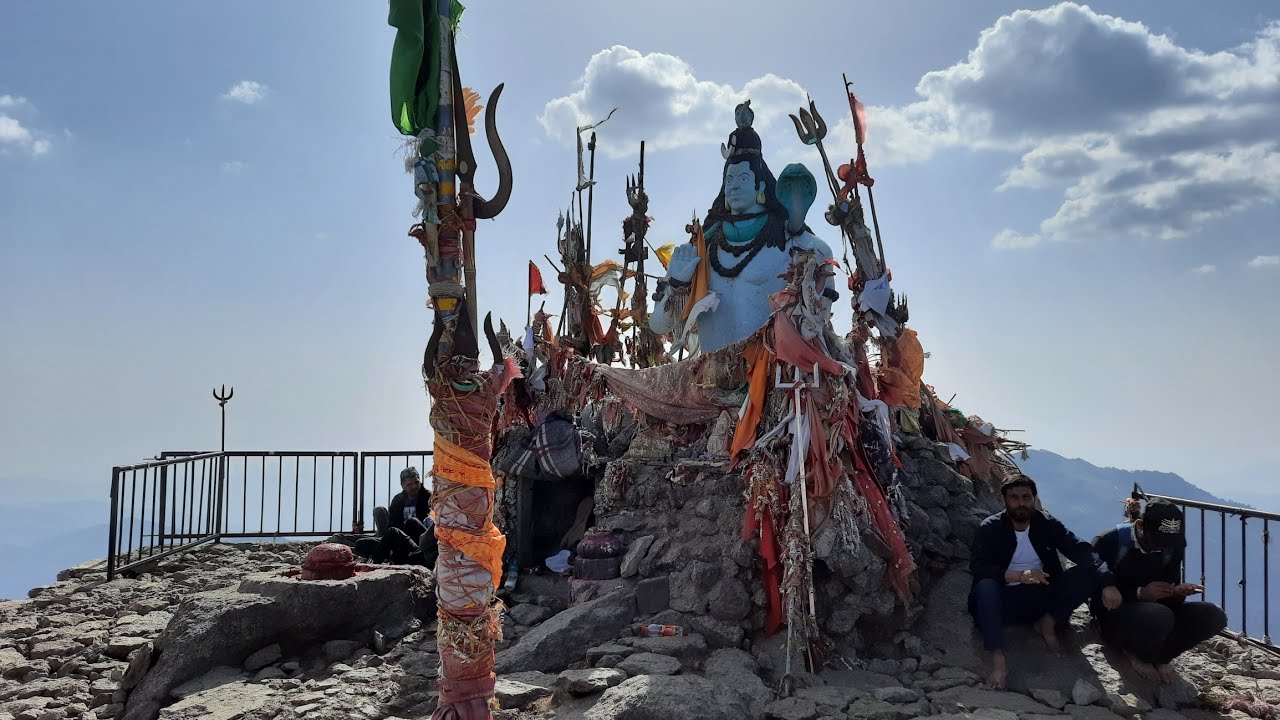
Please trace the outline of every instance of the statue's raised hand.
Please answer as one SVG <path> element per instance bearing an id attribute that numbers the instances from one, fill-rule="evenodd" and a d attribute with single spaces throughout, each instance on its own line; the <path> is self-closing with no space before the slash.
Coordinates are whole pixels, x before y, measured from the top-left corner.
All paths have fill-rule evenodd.
<path id="1" fill-rule="evenodd" d="M 681 245 L 674 250 L 668 265 L 668 278 L 681 283 L 688 283 L 692 278 L 700 260 L 696 247 L 692 243 Z"/>

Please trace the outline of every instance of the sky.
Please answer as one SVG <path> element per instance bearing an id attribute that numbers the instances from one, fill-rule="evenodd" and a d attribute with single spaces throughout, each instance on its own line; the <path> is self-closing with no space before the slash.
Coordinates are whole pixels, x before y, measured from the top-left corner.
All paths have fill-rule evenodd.
<path id="1" fill-rule="evenodd" d="M 645 139 L 653 243 L 684 241 L 683 225 L 714 198 L 735 104 L 750 96 L 770 166 L 799 161 L 821 174 L 817 152 L 799 142 L 787 118 L 810 94 L 830 126 L 827 149 L 846 160 L 854 147 L 841 73 L 869 108 L 868 156 L 888 263 L 929 357 L 924 377 L 943 397 L 1038 446 L 1101 465 L 1175 472 L 1217 494 L 1280 509 L 1273 417 L 1280 400 L 1280 320 L 1280 124 L 1280 11 L 1270 2 L 1196 3 L 954 3 L 940 2 L 474 2 L 463 17 L 458 49 L 462 80 L 485 96 L 504 81 L 497 122 L 515 168 L 515 192 L 505 212 L 477 229 L 480 311 L 523 325 L 525 263 L 554 252 L 555 220 L 576 180 L 573 128 L 619 110 L 601 129 L 593 228 L 597 262 L 620 249 L 626 175 L 635 171 L 639 140 Z M 0 484 L 5 502 L 106 497 L 111 468 L 165 451 L 218 446 L 217 385 L 235 386 L 226 416 L 229 449 L 372 450 L 428 447 L 427 402 L 418 370 L 429 327 L 421 250 L 407 234 L 414 200 L 389 111 L 387 76 L 392 36 L 383 2 L 73 3 L 0 4 Z M 493 162 L 477 136 L 480 193 L 496 186 Z M 820 238 L 839 244 L 816 205 L 808 220 Z"/>

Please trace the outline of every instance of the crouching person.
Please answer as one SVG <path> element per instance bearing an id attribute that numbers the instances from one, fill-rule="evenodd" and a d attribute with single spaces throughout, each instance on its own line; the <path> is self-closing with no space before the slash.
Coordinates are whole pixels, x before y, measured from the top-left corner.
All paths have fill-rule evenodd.
<path id="1" fill-rule="evenodd" d="M 1101 594 L 1091 605 L 1106 641 L 1124 650 L 1136 672 L 1148 681 L 1168 683 L 1176 677 L 1170 661 L 1225 628 L 1228 619 L 1222 609 L 1208 602 L 1190 602 L 1185 599 L 1203 592 L 1204 587 L 1180 581 L 1186 543 L 1183 513 L 1177 506 L 1165 500 L 1149 500 L 1140 518 L 1103 533 L 1094 539 L 1094 548 L 1110 572 Z"/>
<path id="2" fill-rule="evenodd" d="M 389 508 L 375 507 L 373 515 L 377 537 L 362 539 L 356 543 L 356 554 L 370 558 L 374 563 L 390 562 L 398 564 L 413 564 L 434 566 L 438 553 L 438 548 L 430 515 L 430 505 L 431 493 L 423 487 L 418 471 L 415 467 L 408 467 L 400 473 L 401 492 L 393 497 Z"/>
<path id="3" fill-rule="evenodd" d="M 1074 610 L 1094 595 L 1099 584 L 1099 561 L 1090 544 L 1079 539 L 1058 520 L 1036 508 L 1037 489 L 1034 480 L 1024 475 L 1015 475 L 1004 482 L 1001 488 L 1006 510 L 984 519 L 977 531 L 970 567 L 974 579 L 967 603 L 987 650 L 992 653 L 992 671 L 988 682 L 1001 689 L 1006 684 L 1005 626 L 1013 624 L 1033 625 L 1051 652 L 1058 651 L 1057 627 L 1067 623 Z M 1066 556 L 1076 566 L 1064 571 L 1058 553 Z M 1112 584 L 1111 578 L 1105 577 L 1105 584 Z"/>

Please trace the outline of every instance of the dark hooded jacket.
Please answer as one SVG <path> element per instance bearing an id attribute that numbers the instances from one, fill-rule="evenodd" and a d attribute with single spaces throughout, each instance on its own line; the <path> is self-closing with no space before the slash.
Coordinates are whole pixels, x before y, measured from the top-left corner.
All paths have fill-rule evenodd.
<path id="1" fill-rule="evenodd" d="M 1079 539 L 1056 518 L 1039 510 L 1033 510 L 1029 526 L 1029 539 L 1041 562 L 1043 570 L 1051 579 L 1064 571 L 1059 552 L 1077 565 L 1089 567 L 1099 574 L 1099 581 L 1102 586 L 1115 582 L 1110 572 L 1101 562 L 1090 543 Z M 1004 578 L 1017 546 L 1017 539 L 1013 525 L 1005 510 L 985 519 L 976 532 L 970 566 L 974 587 L 982 579 L 993 579 L 1003 584 Z"/>

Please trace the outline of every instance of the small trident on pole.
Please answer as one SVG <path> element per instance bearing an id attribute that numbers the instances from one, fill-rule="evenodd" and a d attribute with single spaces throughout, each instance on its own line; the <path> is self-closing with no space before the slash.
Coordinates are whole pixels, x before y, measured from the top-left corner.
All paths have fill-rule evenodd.
<path id="1" fill-rule="evenodd" d="M 212 391 L 213 396 L 218 402 L 221 412 L 221 444 L 220 451 L 225 452 L 225 431 L 226 427 L 225 410 L 226 405 L 232 398 L 234 394 L 234 386 L 229 391 L 224 383 L 220 390 L 216 389 Z"/>

